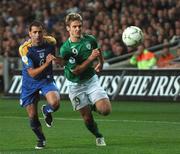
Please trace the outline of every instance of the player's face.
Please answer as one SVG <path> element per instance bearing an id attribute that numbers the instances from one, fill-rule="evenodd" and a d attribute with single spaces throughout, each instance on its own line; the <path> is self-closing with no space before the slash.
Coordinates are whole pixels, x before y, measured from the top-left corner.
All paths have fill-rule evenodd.
<path id="1" fill-rule="evenodd" d="M 68 27 L 67 28 L 68 32 L 69 31 L 71 39 L 72 38 L 80 38 L 81 37 L 82 29 L 82 22 L 81 22 L 77 20 L 76 21 L 72 21 Z"/>
<path id="2" fill-rule="evenodd" d="M 40 25 L 40 27 L 33 26 L 32 25 L 31 30 L 29 33 L 30 39 L 31 37 L 32 42 L 34 45 L 38 45 L 42 43 L 43 39 L 43 29 Z"/>

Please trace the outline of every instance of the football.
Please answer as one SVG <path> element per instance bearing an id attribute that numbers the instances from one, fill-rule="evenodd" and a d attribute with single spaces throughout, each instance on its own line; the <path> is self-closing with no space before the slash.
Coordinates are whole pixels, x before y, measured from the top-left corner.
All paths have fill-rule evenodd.
<path id="1" fill-rule="evenodd" d="M 125 45 L 129 47 L 135 47 L 139 45 L 143 42 L 144 38 L 142 30 L 138 27 L 134 26 L 130 26 L 128 27 L 123 31 L 122 35 L 122 39 Z"/>

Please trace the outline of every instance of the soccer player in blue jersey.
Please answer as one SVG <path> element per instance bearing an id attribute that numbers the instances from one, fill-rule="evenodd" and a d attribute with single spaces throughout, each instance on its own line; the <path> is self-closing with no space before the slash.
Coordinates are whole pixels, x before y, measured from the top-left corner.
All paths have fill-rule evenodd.
<path id="1" fill-rule="evenodd" d="M 35 21 L 30 24 L 29 29 L 29 34 L 30 40 L 29 40 L 19 47 L 19 53 L 21 57 L 23 64 L 22 74 L 23 78 L 22 83 L 22 92 L 20 98 L 20 102 L 21 106 L 26 108 L 28 115 L 31 128 L 37 137 L 38 139 L 37 146 L 36 144 L 35 149 L 42 149 L 45 147 L 45 143 L 46 139 L 42 130 L 41 124 L 38 117 L 38 110 L 39 92 L 41 91 L 42 95 L 44 95 L 47 101 L 47 105 L 43 105 L 41 109 L 47 126 L 51 128 L 53 120 L 51 113 L 55 112 L 59 107 L 60 96 L 59 95 L 58 90 L 54 82 L 53 77 L 52 62 L 55 58 L 54 55 L 56 42 L 55 38 L 48 36 L 44 36 L 44 32 L 45 30 L 42 24 L 37 21 Z"/>

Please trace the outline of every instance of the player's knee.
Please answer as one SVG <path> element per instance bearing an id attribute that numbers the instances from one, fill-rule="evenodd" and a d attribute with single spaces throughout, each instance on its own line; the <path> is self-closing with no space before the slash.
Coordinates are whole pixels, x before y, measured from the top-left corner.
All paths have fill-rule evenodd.
<path id="1" fill-rule="evenodd" d="M 109 108 L 107 108 L 100 111 L 100 112 L 103 116 L 107 116 L 108 115 L 112 112 L 111 111 Z"/>
<path id="2" fill-rule="evenodd" d="M 57 111 L 60 107 L 60 104 L 58 102 L 55 106 L 55 110 L 53 111 Z"/>
<path id="3" fill-rule="evenodd" d="M 56 102 L 52 105 L 54 110 L 54 112 L 58 110 L 60 106 L 60 104 L 58 100 L 57 102 Z"/>
<path id="4" fill-rule="evenodd" d="M 60 105 L 59 101 L 60 103 L 59 99 L 54 99 L 56 100 L 52 100 L 54 101 L 50 103 L 52 107 L 54 112 L 58 110 L 60 106 Z"/>
<path id="5" fill-rule="evenodd" d="M 58 93 L 59 92 L 50 92 L 46 94 L 46 96 L 48 103 L 51 107 L 51 108 L 53 111 L 53 112 L 58 110 L 60 106 L 60 97 Z"/>
<path id="6" fill-rule="evenodd" d="M 106 105 L 102 105 L 104 106 L 99 107 L 98 111 L 101 115 L 106 116 L 110 114 L 111 112 L 111 106 Z"/>
<path id="7" fill-rule="evenodd" d="M 110 114 L 111 112 L 111 104 L 108 99 L 103 99 L 101 100 L 96 102 L 96 109 L 98 113 L 104 116 L 106 116 Z"/>

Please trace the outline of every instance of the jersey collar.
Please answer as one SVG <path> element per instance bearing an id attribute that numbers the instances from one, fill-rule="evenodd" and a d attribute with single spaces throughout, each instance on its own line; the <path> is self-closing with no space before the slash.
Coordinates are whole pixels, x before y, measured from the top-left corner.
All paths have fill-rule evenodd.
<path id="1" fill-rule="evenodd" d="M 80 42 L 84 37 L 82 34 L 78 42 Z M 68 41 L 71 43 L 75 43 L 77 42 L 72 42 L 69 36 Z"/>

